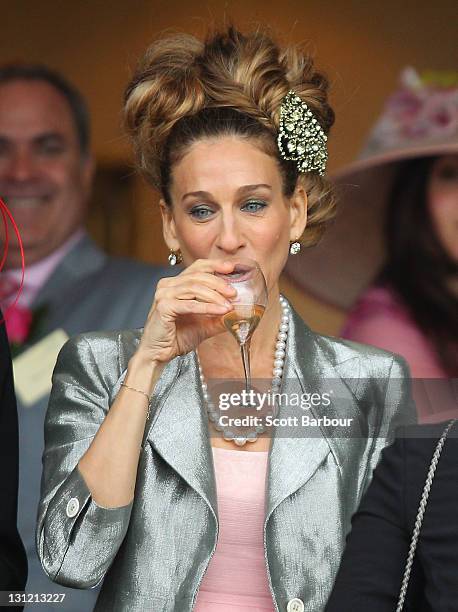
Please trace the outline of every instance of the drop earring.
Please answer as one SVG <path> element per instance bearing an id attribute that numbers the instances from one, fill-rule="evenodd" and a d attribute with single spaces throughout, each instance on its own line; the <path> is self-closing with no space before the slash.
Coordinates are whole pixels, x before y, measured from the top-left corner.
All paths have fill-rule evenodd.
<path id="1" fill-rule="evenodd" d="M 182 255 L 180 249 L 177 250 L 179 251 L 173 251 L 171 248 L 169 256 L 168 257 L 169 265 L 174 266 L 182 262 Z"/>

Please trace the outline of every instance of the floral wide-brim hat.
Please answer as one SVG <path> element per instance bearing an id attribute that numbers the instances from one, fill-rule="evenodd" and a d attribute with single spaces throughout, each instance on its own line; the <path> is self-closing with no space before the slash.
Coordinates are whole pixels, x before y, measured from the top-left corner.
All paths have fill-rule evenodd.
<path id="1" fill-rule="evenodd" d="M 431 72 L 418 75 L 413 68 L 407 68 L 402 72 L 400 87 L 388 100 L 380 117 L 376 123 L 358 160 L 339 171 L 330 177 L 336 187 L 338 196 L 338 212 L 333 224 L 327 229 L 320 243 L 315 247 L 303 250 L 300 255 L 290 257 L 286 269 L 286 275 L 307 292 L 332 305 L 348 309 L 370 284 L 385 258 L 383 232 L 386 204 L 397 169 L 402 161 L 416 157 L 458 154 L 458 73 Z"/>

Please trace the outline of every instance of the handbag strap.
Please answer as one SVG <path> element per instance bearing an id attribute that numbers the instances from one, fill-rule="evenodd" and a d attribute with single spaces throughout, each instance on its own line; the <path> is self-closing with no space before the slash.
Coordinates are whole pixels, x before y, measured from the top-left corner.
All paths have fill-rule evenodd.
<path id="1" fill-rule="evenodd" d="M 417 513 L 409 550 L 398 601 L 396 609 L 396 612 L 402 612 L 405 601 L 407 591 L 416 549 L 430 491 L 438 462 L 447 436 L 451 428 L 458 419 L 454 419 L 447 424 L 439 440 L 430 464 L 422 495 Z"/>

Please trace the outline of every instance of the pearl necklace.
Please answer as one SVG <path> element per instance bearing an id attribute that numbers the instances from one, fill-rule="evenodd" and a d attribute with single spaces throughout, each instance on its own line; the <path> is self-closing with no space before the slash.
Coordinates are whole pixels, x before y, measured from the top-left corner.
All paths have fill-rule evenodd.
<path id="1" fill-rule="evenodd" d="M 211 400 L 201 366 L 198 354 L 196 349 L 201 385 L 204 399 L 206 403 L 206 408 L 208 417 L 213 426 L 218 432 L 222 432 L 223 438 L 228 441 L 232 441 L 239 446 L 243 446 L 247 442 L 254 442 L 258 439 L 258 435 L 265 431 L 265 425 L 259 425 L 244 435 L 237 436 L 234 432 L 232 428 L 224 427 L 219 424 L 219 417 L 214 404 Z M 286 347 L 289 324 L 289 316 L 290 308 L 285 298 L 281 294 L 279 299 L 282 309 L 282 315 L 278 333 L 272 371 L 273 376 L 269 392 L 275 393 L 279 393 L 281 388 L 285 356 L 286 356 Z M 271 409 L 266 412 L 266 415 L 273 415 L 274 411 Z"/>

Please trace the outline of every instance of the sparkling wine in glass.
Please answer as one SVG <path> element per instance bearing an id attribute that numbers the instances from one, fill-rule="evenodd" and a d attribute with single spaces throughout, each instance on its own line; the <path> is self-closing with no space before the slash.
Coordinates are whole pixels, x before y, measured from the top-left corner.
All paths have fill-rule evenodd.
<path id="1" fill-rule="evenodd" d="M 224 324 L 240 346 L 245 378 L 245 384 L 247 395 L 251 388 L 250 351 L 251 338 L 263 315 L 267 304 L 267 290 L 265 278 L 257 262 L 247 258 L 239 258 L 234 261 L 235 266 L 232 272 L 228 274 L 217 274 L 236 289 L 237 294 L 231 301 L 234 306 L 233 310 L 226 314 L 222 318 Z"/>

